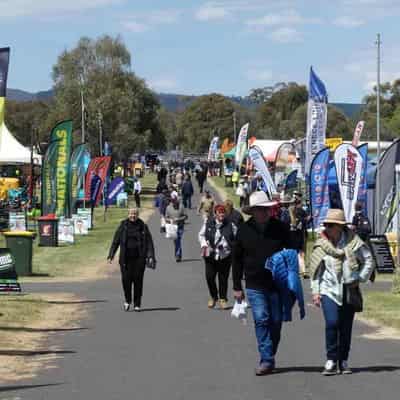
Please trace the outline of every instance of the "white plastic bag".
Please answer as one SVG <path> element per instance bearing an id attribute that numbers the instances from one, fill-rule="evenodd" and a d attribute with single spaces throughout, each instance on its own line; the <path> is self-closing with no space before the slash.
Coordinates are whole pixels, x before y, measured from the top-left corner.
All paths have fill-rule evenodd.
<path id="1" fill-rule="evenodd" d="M 176 224 L 166 223 L 165 225 L 166 233 L 166 237 L 167 239 L 176 240 L 178 235 L 177 236 L 178 227 Z"/>
<path id="2" fill-rule="evenodd" d="M 243 197 L 244 195 L 244 190 L 242 185 L 240 183 L 236 190 L 235 194 L 240 197 Z"/>
<path id="3" fill-rule="evenodd" d="M 243 301 L 239 302 L 236 300 L 234 304 L 233 308 L 231 312 L 231 316 L 242 321 L 244 325 L 247 324 L 247 311 L 248 305 L 246 301 Z"/>

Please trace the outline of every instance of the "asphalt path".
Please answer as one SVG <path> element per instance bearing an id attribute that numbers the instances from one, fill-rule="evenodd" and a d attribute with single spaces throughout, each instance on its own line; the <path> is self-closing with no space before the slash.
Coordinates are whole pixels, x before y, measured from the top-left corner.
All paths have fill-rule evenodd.
<path id="1" fill-rule="evenodd" d="M 91 283 L 46 285 L 24 285 L 28 291 L 58 290 L 64 292 L 73 291 L 86 300 L 80 305 L 88 309 L 90 317 L 82 323 L 82 330 L 59 333 L 51 337 L 48 348 L 55 346 L 66 353 L 56 361 L 56 368 L 43 370 L 35 379 L 24 381 L 12 386 L 0 386 L 0 398 L 37 400 L 52 399 L 62 400 L 79 399 L 114 400 L 129 399 L 146 400 L 184 400 L 307 399 L 319 400 L 342 399 L 398 399 L 400 376 L 400 342 L 388 340 L 366 340 L 362 335 L 372 330 L 359 322 L 355 325 L 351 361 L 354 371 L 354 375 L 325 377 L 320 374 L 324 361 L 324 327 L 321 312 L 310 305 L 309 294 L 306 320 L 299 321 L 295 309 L 296 321 L 284 325 L 282 339 L 277 359 L 277 372 L 269 376 L 256 377 L 253 370 L 258 360 L 253 325 L 250 317 L 247 326 L 230 317 L 230 311 L 207 310 L 208 295 L 197 237 L 202 222 L 192 209 L 184 233 L 183 261 L 176 264 L 173 253 L 173 244 L 159 233 L 159 218 L 155 213 L 148 222 L 155 241 L 158 263 L 157 270 L 145 272 L 143 312 L 122 312 L 122 294 L 119 272 L 106 280 Z M 309 285 L 307 280 L 304 286 L 307 293 Z"/>

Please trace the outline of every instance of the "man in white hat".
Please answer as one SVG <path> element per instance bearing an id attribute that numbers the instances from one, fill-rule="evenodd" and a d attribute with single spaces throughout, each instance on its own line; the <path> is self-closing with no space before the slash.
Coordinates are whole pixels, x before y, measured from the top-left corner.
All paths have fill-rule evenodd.
<path id="1" fill-rule="evenodd" d="M 270 215 L 271 208 L 277 205 L 276 201 L 270 200 L 264 191 L 256 191 L 250 195 L 249 204 L 241 210 L 246 213 L 253 216 L 239 227 L 233 251 L 233 277 L 234 297 L 238 300 L 244 299 L 244 293 L 242 287 L 242 280 L 243 274 L 246 281 L 246 292 L 248 300 L 251 305 L 260 357 L 260 361 L 255 371 L 256 375 L 266 375 L 272 372 L 275 367 L 275 355 L 279 345 L 282 320 L 282 314 L 280 304 L 281 300 L 274 288 L 271 272 L 265 268 L 265 263 L 268 257 L 285 248 L 291 248 L 289 228 L 283 223 Z"/>

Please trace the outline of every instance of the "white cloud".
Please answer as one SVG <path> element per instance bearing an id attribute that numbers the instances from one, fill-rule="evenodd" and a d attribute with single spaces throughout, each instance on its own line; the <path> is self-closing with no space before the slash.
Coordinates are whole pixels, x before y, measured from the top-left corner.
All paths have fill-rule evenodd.
<path id="1" fill-rule="evenodd" d="M 11 17 L 32 16 L 51 15 L 70 12 L 76 12 L 108 6 L 125 2 L 125 0 L 67 0 L 65 1 L 51 0 L 0 0 L 0 17 Z"/>
<path id="2" fill-rule="evenodd" d="M 294 43 L 301 42 L 303 39 L 302 34 L 297 30 L 293 28 L 286 27 L 282 27 L 270 33 L 269 37 L 274 41 L 281 43 Z"/>
<path id="3" fill-rule="evenodd" d="M 272 71 L 263 69 L 251 69 L 246 72 L 246 76 L 248 80 L 264 82 L 269 81 L 273 78 L 273 74 Z"/>
<path id="4" fill-rule="evenodd" d="M 168 25 L 177 23 L 181 15 L 181 12 L 177 10 L 163 10 L 160 11 L 145 13 L 132 16 L 128 16 L 121 24 L 127 30 L 134 33 L 141 33 L 146 32 L 160 25 Z"/>
<path id="5" fill-rule="evenodd" d="M 345 28 L 356 28 L 365 24 L 366 22 L 363 20 L 359 18 L 348 16 L 343 16 L 334 20 L 333 23 L 334 25 Z"/>
<path id="6" fill-rule="evenodd" d="M 179 88 L 179 84 L 176 78 L 170 77 L 159 77 L 154 79 L 150 79 L 148 83 L 151 89 L 155 91 L 168 91 L 173 90 Z"/>
<path id="7" fill-rule="evenodd" d="M 227 5 L 219 3 L 210 3 L 212 2 L 203 4 L 195 13 L 195 18 L 200 21 L 220 20 L 224 19 L 230 15 L 230 12 Z"/>

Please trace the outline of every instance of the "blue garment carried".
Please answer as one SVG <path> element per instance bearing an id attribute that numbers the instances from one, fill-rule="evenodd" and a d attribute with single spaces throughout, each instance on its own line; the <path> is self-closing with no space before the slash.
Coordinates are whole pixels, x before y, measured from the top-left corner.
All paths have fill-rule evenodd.
<path id="1" fill-rule="evenodd" d="M 272 272 L 273 279 L 281 298 L 282 304 L 282 320 L 285 322 L 292 320 L 292 309 L 297 299 L 299 307 L 301 320 L 305 317 L 305 311 L 303 290 L 299 274 L 299 264 L 297 251 L 292 249 L 286 249 L 273 254 L 266 262 L 264 267 Z"/>

